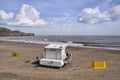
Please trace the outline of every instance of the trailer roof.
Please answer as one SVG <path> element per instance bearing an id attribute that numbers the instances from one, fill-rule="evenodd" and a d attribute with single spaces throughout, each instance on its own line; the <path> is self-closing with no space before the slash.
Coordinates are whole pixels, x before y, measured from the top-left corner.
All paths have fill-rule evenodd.
<path id="1" fill-rule="evenodd" d="M 44 48 L 55 49 L 65 49 L 67 45 L 61 44 L 50 44 Z"/>

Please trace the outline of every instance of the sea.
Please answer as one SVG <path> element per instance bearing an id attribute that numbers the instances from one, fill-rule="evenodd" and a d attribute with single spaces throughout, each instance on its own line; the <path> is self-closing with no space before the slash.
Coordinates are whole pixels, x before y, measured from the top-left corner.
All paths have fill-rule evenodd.
<path id="1" fill-rule="evenodd" d="M 7 36 L 3 37 L 3 36 L 0 37 L 0 41 L 14 41 L 21 42 L 36 43 L 63 43 L 61 44 L 65 43 L 70 44 L 81 45 L 81 47 L 85 47 L 89 48 L 93 47 L 91 48 L 98 48 L 109 49 L 116 50 L 120 50 L 120 36 L 55 36 L 57 35 L 53 36 L 47 36 L 48 40 L 44 40 L 44 36 L 38 35 L 34 36 Z"/>

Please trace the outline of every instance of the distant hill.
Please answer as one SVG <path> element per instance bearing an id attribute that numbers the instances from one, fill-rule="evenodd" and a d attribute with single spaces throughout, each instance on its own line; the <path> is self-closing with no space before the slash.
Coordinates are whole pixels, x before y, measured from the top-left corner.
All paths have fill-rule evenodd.
<path id="1" fill-rule="evenodd" d="M 34 33 L 27 33 L 16 30 L 13 31 L 7 28 L 0 27 L 0 36 L 34 36 Z"/>

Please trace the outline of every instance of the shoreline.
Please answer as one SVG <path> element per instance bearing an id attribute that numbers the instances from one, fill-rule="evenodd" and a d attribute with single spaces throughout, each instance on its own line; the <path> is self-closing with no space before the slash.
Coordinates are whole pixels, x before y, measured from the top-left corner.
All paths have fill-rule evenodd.
<path id="1" fill-rule="evenodd" d="M 84 44 L 73 43 L 69 43 L 59 42 L 51 42 L 47 41 L 49 42 L 45 41 L 34 41 L 20 40 L 0 40 L 1 43 L 1 41 L 6 42 L 18 42 L 22 43 L 20 42 L 24 43 L 28 43 L 41 44 L 45 45 L 52 44 L 64 44 L 68 46 L 69 47 L 75 47 L 86 48 L 90 48 L 101 49 L 112 50 L 116 50 L 120 51 L 120 49 L 119 48 L 107 47 L 102 47 L 88 46 L 84 46 Z"/>

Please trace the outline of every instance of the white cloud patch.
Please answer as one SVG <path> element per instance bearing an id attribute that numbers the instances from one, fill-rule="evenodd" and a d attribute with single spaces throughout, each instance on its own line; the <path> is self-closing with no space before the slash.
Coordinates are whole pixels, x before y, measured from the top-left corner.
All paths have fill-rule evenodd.
<path id="1" fill-rule="evenodd" d="M 120 5 L 118 5 L 114 7 L 110 10 L 108 12 L 110 15 L 111 20 L 114 21 L 119 20 L 120 18 Z"/>
<path id="2" fill-rule="evenodd" d="M 53 20 L 49 23 L 55 25 L 59 23 L 63 22 L 68 19 L 71 15 L 67 13 L 64 13 L 64 16 L 59 18 L 53 18 Z"/>
<path id="3" fill-rule="evenodd" d="M 95 24 L 105 22 L 119 20 L 120 18 L 120 5 L 118 5 L 109 10 L 104 12 L 100 12 L 99 7 L 93 8 L 94 9 L 90 8 L 86 8 L 82 10 L 82 12 L 78 18 L 78 21 L 82 23 Z"/>
<path id="4" fill-rule="evenodd" d="M 47 23 L 42 19 L 40 17 L 40 12 L 39 12 L 33 7 L 29 5 L 25 4 L 23 5 L 22 6 L 20 10 L 20 12 L 21 13 L 17 14 L 16 19 L 16 21 L 8 24 L 11 24 L 9 25 L 20 26 L 39 26 L 44 25 Z"/>
<path id="5" fill-rule="evenodd" d="M 0 23 L 4 24 L 8 22 L 9 20 L 13 18 L 14 14 L 14 13 L 9 12 L 11 13 L 7 13 L 3 10 L 0 10 Z"/>
<path id="6" fill-rule="evenodd" d="M 110 17 L 108 16 L 110 16 L 107 12 L 101 13 L 98 7 L 97 7 L 93 9 L 91 8 L 86 8 L 82 10 L 82 12 L 79 17 L 79 22 L 87 23 L 94 24 L 103 22 L 111 20 L 110 19 Z"/>

